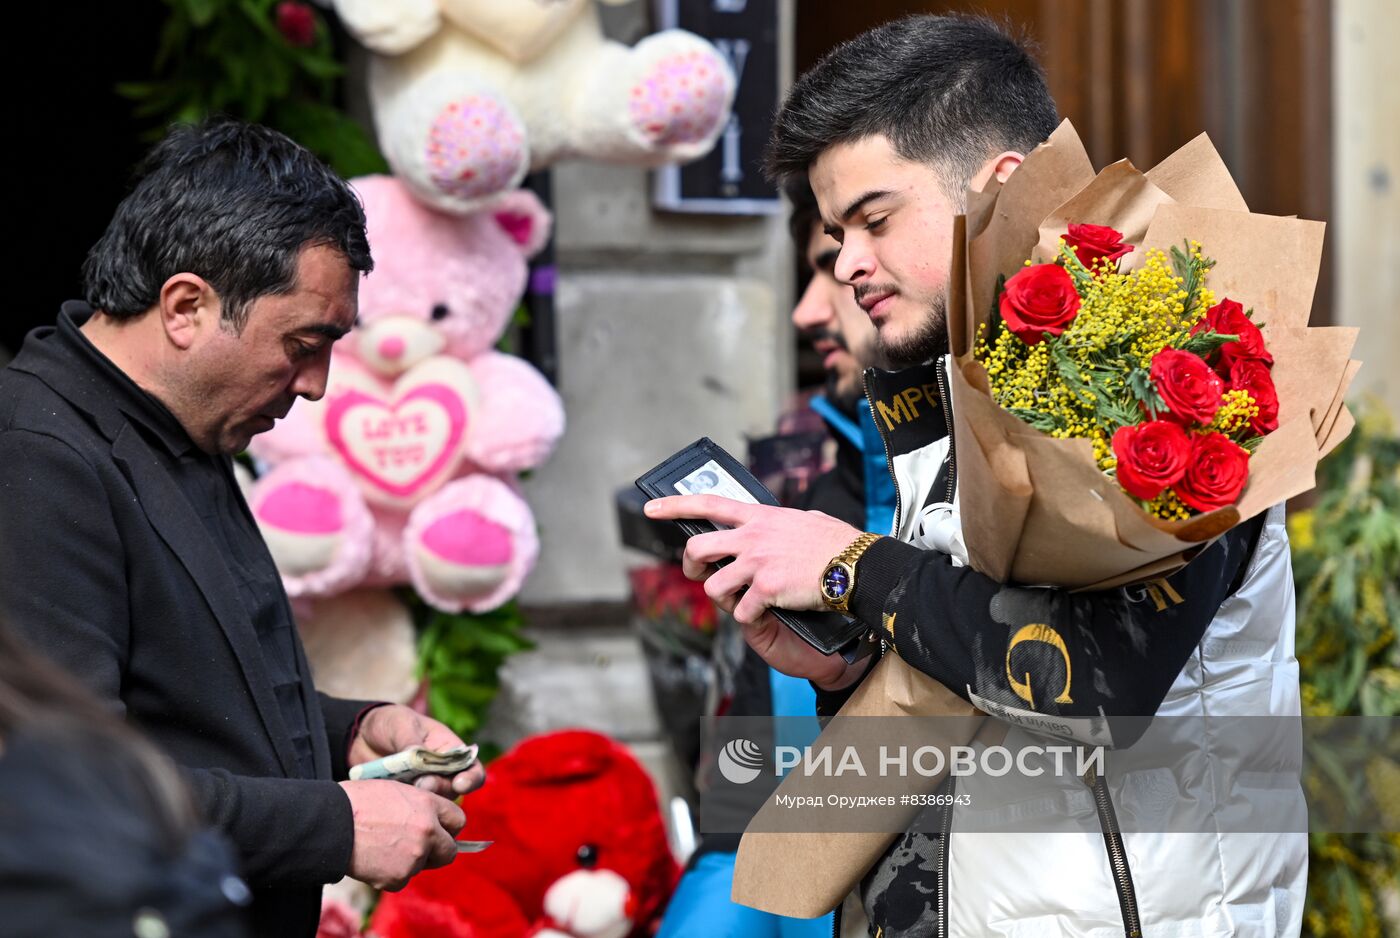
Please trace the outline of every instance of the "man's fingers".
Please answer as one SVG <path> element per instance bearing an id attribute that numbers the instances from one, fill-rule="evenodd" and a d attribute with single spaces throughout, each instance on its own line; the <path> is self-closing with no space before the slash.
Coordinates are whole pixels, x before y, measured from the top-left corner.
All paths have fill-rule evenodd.
<path id="1" fill-rule="evenodd" d="M 714 565 L 693 560 L 686 554 L 682 554 L 682 572 L 687 579 L 699 582 L 705 582 L 714 571 Z"/>
<path id="2" fill-rule="evenodd" d="M 714 495 L 689 495 L 664 497 L 647 502 L 644 509 L 647 516 L 656 520 L 704 519 L 719 524 L 735 526 L 745 523 L 760 506 Z"/>
<path id="3" fill-rule="evenodd" d="M 742 536 L 739 531 L 727 529 L 696 535 L 688 540 L 682 559 L 683 574 L 689 579 L 704 583 L 714 572 L 716 562 L 735 556 L 742 541 Z"/>
<path id="4" fill-rule="evenodd" d="M 426 730 L 422 744 L 427 748 L 440 752 L 462 747 L 466 745 L 460 737 L 438 721 L 429 718 L 423 720 Z"/>
<path id="5" fill-rule="evenodd" d="M 738 601 L 736 594 L 748 585 L 747 572 L 740 563 L 732 563 L 724 567 L 718 568 L 704 583 L 705 593 L 717 604 L 724 603 L 727 599 L 731 607 Z"/>
<path id="6" fill-rule="evenodd" d="M 726 529 L 695 535 L 687 541 L 685 552 L 687 558 L 698 563 L 708 565 L 724 559 L 736 556 L 743 541 L 743 535 L 740 530 Z"/>
<path id="7" fill-rule="evenodd" d="M 475 790 L 485 783 L 485 770 L 479 763 L 452 777 L 450 781 L 450 786 L 452 793 L 449 797 L 465 794 Z"/>
<path id="8" fill-rule="evenodd" d="M 453 799 L 455 795 L 450 779 L 435 775 L 422 775 L 413 781 L 414 787 L 431 793 L 447 799 Z"/>
<path id="9" fill-rule="evenodd" d="M 733 616 L 741 625 L 750 626 L 760 623 L 764 616 L 768 607 L 768 602 L 751 586 L 743 595 L 733 609 Z"/>
<path id="10" fill-rule="evenodd" d="M 462 809 L 453 802 L 445 798 L 434 796 L 433 800 L 441 827 L 454 837 L 461 830 L 465 823 L 465 815 Z"/>
<path id="11" fill-rule="evenodd" d="M 449 865 L 457 856 L 455 837 L 442 828 L 438 828 L 433 834 L 431 846 L 425 864 L 429 869 Z"/>

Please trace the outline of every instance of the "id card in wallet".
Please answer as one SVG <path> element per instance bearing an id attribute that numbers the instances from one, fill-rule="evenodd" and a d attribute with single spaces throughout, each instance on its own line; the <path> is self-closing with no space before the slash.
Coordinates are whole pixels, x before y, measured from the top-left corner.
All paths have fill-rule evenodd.
<path id="1" fill-rule="evenodd" d="M 746 503 L 779 506 L 778 500 L 742 463 L 709 438 L 702 438 L 656 466 L 636 480 L 637 487 L 651 499 L 679 495 L 712 494 Z M 770 612 L 812 647 L 825 654 L 839 654 L 850 663 L 860 659 L 874 651 L 875 644 L 862 638 L 871 630 L 862 623 L 834 612 L 799 611 L 771 608 Z M 674 522 L 683 530 L 687 538 L 718 529 L 716 525 L 704 519 L 679 519 Z M 731 561 L 726 559 L 718 562 L 721 567 Z"/>

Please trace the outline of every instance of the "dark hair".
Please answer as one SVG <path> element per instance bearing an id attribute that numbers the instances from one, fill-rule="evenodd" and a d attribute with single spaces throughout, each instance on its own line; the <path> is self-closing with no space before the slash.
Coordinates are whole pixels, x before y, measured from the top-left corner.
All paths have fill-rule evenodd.
<path id="1" fill-rule="evenodd" d="M 12 740 L 18 732 L 27 732 L 48 744 L 82 754 L 93 769 L 100 769 L 110 784 L 140 793 L 142 815 L 150 818 L 160 839 L 171 850 L 195 829 L 196 817 L 193 803 L 172 761 L 108 710 L 70 674 L 30 647 L 0 614 L 0 740 Z M 93 786 L 105 783 L 94 780 Z"/>
<path id="2" fill-rule="evenodd" d="M 819 207 L 815 195 L 805 174 L 797 174 L 783 182 L 783 189 L 792 206 L 788 221 L 789 232 L 799 256 L 805 257 L 813 226 L 820 221 Z"/>
<path id="3" fill-rule="evenodd" d="M 298 253 L 305 247 L 325 245 L 339 250 L 353 269 L 367 273 L 372 267 L 363 209 L 351 187 L 309 152 L 282 134 L 261 126 L 218 117 L 197 126 L 176 125 L 139 166 L 134 190 L 121 202 L 103 235 L 90 251 L 82 269 L 87 302 L 115 319 L 133 318 L 158 302 L 160 286 L 175 273 L 190 272 L 206 278 L 220 297 L 224 321 L 241 331 L 251 303 L 260 296 L 290 292 L 295 287 Z"/>
<path id="4" fill-rule="evenodd" d="M 1007 149 L 1027 153 L 1053 132 L 1059 119 L 1042 70 L 1024 41 L 986 17 L 916 15 L 889 22 L 836 47 L 795 82 L 777 116 L 766 156 L 766 169 L 771 179 L 784 180 L 803 173 L 831 145 L 883 134 L 903 158 L 936 166 L 951 197 L 960 199 L 970 178 L 987 159 Z"/>
<path id="5" fill-rule="evenodd" d="M 18 884 L 18 891 L 2 887 L 6 919 L 35 924 L 37 934 L 97 935 L 133 934 L 133 925 L 145 919 L 168 926 L 160 933 L 236 938 L 246 935 L 241 908 L 252 896 L 237 874 L 237 858 L 227 838 L 203 826 L 186 783 L 175 764 L 59 667 L 26 645 L 0 614 L 0 802 L 20 809 L 0 811 L 0 836 L 11 840 L 0 853 L 0 882 Z"/>

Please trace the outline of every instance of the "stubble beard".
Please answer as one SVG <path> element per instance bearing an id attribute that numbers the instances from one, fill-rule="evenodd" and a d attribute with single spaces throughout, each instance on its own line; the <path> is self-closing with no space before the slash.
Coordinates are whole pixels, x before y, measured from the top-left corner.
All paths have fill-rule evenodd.
<path id="1" fill-rule="evenodd" d="M 947 308 L 947 296 L 944 290 L 931 304 L 915 332 L 908 336 L 892 342 L 887 341 L 883 332 L 876 333 L 875 351 L 883 367 L 896 371 L 926 363 L 947 353 L 948 349 Z"/>
<path id="2" fill-rule="evenodd" d="M 863 367 L 858 367 L 854 374 L 844 377 L 833 371 L 826 374 L 826 397 L 843 410 L 853 411 L 859 400 L 865 396 L 863 377 Z"/>

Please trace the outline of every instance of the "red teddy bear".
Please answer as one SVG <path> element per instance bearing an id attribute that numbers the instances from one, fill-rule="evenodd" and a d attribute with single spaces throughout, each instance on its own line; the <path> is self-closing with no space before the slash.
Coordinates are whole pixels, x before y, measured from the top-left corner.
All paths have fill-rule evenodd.
<path id="1" fill-rule="evenodd" d="M 369 934 L 382 938 L 619 938 L 650 934 L 680 874 L 669 848 L 655 789 L 642 767 L 622 746 L 597 733 L 565 730 L 530 738 L 490 765 L 487 784 L 462 801 L 468 819 L 460 839 L 494 841 L 483 853 L 461 855 L 452 865 L 418 874 L 402 892 L 384 895 L 371 920 Z"/>

